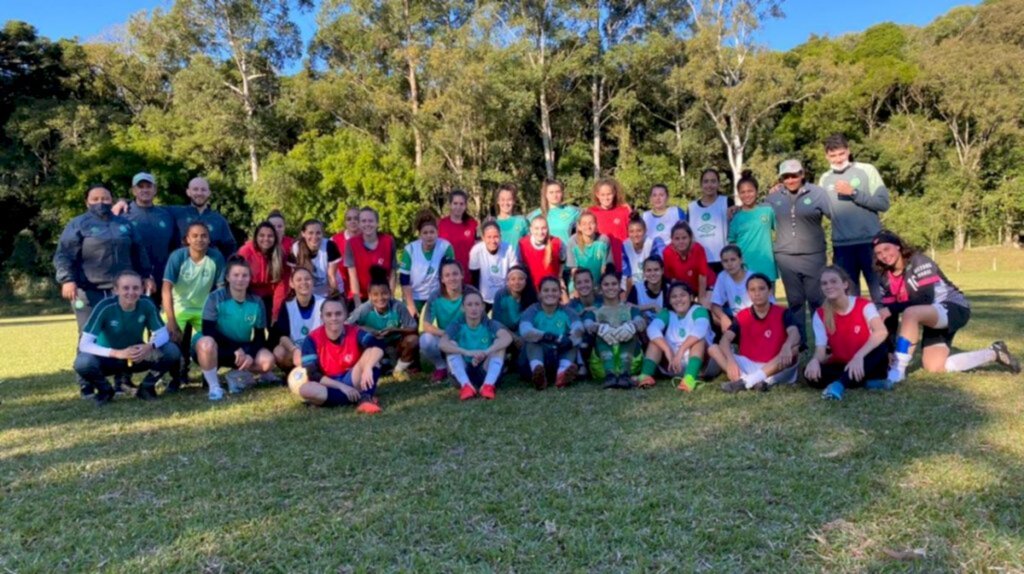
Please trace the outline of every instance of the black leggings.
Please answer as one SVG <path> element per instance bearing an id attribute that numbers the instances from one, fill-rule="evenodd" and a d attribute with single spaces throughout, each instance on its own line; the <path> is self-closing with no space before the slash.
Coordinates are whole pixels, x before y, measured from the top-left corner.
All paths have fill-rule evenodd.
<path id="1" fill-rule="evenodd" d="M 845 370 L 846 364 L 840 363 L 825 363 L 821 365 L 821 377 L 816 381 L 808 380 L 808 385 L 814 388 L 822 389 L 833 382 L 839 381 L 847 388 L 859 388 L 864 386 L 867 380 L 883 379 L 887 376 L 889 360 L 888 346 L 883 343 L 868 353 L 864 360 L 864 377 L 861 381 L 852 379 Z"/>

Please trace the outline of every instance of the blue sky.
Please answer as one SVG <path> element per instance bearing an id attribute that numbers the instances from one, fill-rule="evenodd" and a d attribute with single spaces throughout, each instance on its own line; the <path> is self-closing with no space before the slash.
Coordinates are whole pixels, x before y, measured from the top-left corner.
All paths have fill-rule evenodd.
<path id="1" fill-rule="evenodd" d="M 878 23 L 890 21 L 902 24 L 924 25 L 956 5 L 977 4 L 978 0 L 862 0 L 832 3 L 819 0 L 787 0 L 783 5 L 786 19 L 768 22 L 762 31 L 761 40 L 774 49 L 786 50 L 802 43 L 812 34 L 835 36 L 863 30 Z M 172 0 L 0 0 L 0 21 L 15 19 L 26 21 L 35 26 L 41 34 L 53 39 L 76 36 L 83 40 L 96 38 L 123 23 L 135 12 L 170 5 Z M 298 17 L 307 40 L 314 25 L 314 15 L 310 13 Z M 836 8 L 822 9 L 823 5 L 840 5 Z"/>

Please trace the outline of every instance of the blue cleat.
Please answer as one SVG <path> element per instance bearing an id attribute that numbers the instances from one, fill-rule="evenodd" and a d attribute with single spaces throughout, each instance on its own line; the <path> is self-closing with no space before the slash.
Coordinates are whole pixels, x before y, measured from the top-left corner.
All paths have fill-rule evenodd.
<path id="1" fill-rule="evenodd" d="M 828 385 L 822 392 L 822 398 L 826 400 L 831 400 L 842 401 L 845 391 L 844 385 L 841 382 L 837 381 Z"/>
<path id="2" fill-rule="evenodd" d="M 893 382 L 888 379 L 873 379 L 865 382 L 865 389 L 870 390 L 880 390 L 891 391 L 896 386 Z"/>

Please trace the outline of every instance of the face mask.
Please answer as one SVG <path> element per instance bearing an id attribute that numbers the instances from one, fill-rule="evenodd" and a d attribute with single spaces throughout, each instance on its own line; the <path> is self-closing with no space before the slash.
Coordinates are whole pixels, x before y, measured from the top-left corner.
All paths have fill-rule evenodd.
<path id="1" fill-rule="evenodd" d="M 840 172 L 846 169 L 850 164 L 851 163 L 847 160 L 841 164 L 832 164 L 831 167 L 833 171 Z"/>
<path id="2" fill-rule="evenodd" d="M 105 203 L 100 203 L 88 206 L 88 211 L 94 215 L 101 218 L 105 219 L 111 216 L 112 210 L 112 205 Z"/>

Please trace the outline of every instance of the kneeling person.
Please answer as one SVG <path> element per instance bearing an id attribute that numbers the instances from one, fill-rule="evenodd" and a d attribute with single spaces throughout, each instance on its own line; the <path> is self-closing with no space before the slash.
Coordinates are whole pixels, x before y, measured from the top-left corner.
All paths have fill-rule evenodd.
<path id="1" fill-rule="evenodd" d="M 419 350 L 418 321 L 410 314 L 406 306 L 393 298 L 386 270 L 382 267 L 375 265 L 370 268 L 368 295 L 368 300 L 357 306 L 347 320 L 347 324 L 360 327 L 364 332 L 363 347 L 379 347 L 383 349 L 390 360 L 395 360 L 392 378 L 396 381 L 406 381 L 410 379 L 409 369 L 417 359 Z"/>
<path id="2" fill-rule="evenodd" d="M 505 352 L 512 342 L 512 336 L 505 327 L 496 321 L 486 317 L 484 301 L 480 293 L 474 291 L 465 293 L 463 299 L 464 318 L 449 324 L 440 342 L 440 349 L 447 354 L 447 362 L 450 372 L 461 387 L 460 400 L 469 400 L 479 394 L 486 399 L 494 399 L 496 386 L 504 364 Z"/>

